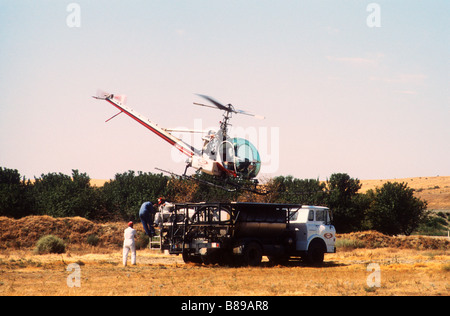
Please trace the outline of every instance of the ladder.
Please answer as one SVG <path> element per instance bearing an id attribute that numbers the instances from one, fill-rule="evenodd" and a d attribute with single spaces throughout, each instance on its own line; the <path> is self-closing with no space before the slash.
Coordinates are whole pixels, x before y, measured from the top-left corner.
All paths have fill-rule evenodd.
<path id="1" fill-rule="evenodd" d="M 157 249 L 159 250 L 161 247 L 161 237 L 159 232 L 158 234 L 150 238 L 149 247 L 150 250 Z"/>

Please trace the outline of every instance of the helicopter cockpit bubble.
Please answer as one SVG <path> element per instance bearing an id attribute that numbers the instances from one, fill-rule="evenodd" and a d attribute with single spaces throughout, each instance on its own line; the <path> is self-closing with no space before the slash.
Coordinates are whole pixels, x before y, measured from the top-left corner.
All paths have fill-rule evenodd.
<path id="1" fill-rule="evenodd" d="M 219 149 L 220 160 L 223 162 L 224 167 L 235 172 L 240 177 L 246 179 L 251 179 L 257 176 L 261 168 L 261 161 L 259 153 L 255 146 L 248 140 L 241 138 L 233 138 L 227 140 L 222 143 Z"/>

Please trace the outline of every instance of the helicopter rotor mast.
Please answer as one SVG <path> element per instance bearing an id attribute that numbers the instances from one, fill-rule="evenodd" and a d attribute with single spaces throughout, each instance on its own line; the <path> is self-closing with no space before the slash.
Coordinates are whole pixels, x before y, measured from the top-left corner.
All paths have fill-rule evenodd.
<path id="1" fill-rule="evenodd" d="M 231 104 L 225 105 L 219 102 L 211 97 L 201 94 L 197 94 L 197 95 L 208 101 L 214 105 L 208 105 L 200 103 L 194 102 L 194 105 L 196 105 L 216 109 L 224 111 L 223 116 L 223 120 L 220 124 L 220 128 L 223 137 L 223 141 L 227 140 L 228 134 L 228 127 L 229 123 L 228 122 L 231 118 L 233 113 L 245 115 L 254 117 L 263 121 L 265 118 L 264 116 L 258 115 L 245 111 L 237 109 Z"/>
<path id="2" fill-rule="evenodd" d="M 223 115 L 226 121 L 228 121 L 231 117 L 232 113 L 245 115 L 254 117 L 258 119 L 263 120 L 265 119 L 265 117 L 260 115 L 255 114 L 245 111 L 237 109 L 231 104 L 225 105 L 222 104 L 216 100 L 208 96 L 200 94 L 196 94 L 199 96 L 207 100 L 213 104 L 215 105 L 213 106 L 195 102 L 192 104 L 196 105 L 210 108 L 217 109 L 225 111 L 224 115 Z"/>

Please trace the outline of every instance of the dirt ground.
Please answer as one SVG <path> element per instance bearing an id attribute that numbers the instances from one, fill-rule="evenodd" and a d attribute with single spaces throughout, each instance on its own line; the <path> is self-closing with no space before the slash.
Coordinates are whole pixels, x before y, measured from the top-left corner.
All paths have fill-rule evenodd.
<path id="1" fill-rule="evenodd" d="M 181 257 L 165 255 L 146 249 L 137 252 L 137 266 L 122 267 L 122 256 L 121 251 L 95 248 L 80 250 L 60 255 L 36 255 L 30 250 L 1 250 L 0 255 L 0 296 L 21 295 L 67 296 L 88 295 L 189 296 L 233 296 L 238 295 L 249 296 L 346 295 L 368 296 L 379 295 L 417 295 L 450 296 L 450 250 L 421 250 L 392 248 L 356 249 L 326 255 L 324 267 L 309 267 L 299 263 L 293 263 L 288 266 L 271 266 L 265 261 L 261 267 L 248 267 L 238 268 L 184 264 Z M 76 269 L 68 271 L 69 265 L 74 263 L 79 267 L 79 286 L 69 287 L 74 284 Z"/>
<path id="2" fill-rule="evenodd" d="M 238 295 L 249 296 L 342 295 L 439 295 L 448 296 L 450 292 L 450 242 L 448 238 L 438 238 L 414 236 L 404 237 L 392 237 L 371 231 L 337 235 L 339 245 L 337 254 L 326 254 L 324 267 L 310 267 L 300 263 L 293 263 L 287 266 L 270 266 L 266 259 L 261 267 L 254 268 L 246 267 L 240 268 L 184 264 L 181 257 L 164 255 L 155 250 L 138 250 L 136 266 L 122 267 L 122 252 L 119 246 L 123 241 L 123 230 L 127 223 L 114 223 L 98 224 L 79 218 L 66 218 L 56 219 L 46 216 L 17 219 L 0 218 L 0 296 L 33 295 L 57 296 L 66 295 L 90 295 L 185 296 L 234 296 Z M 68 244 L 65 254 L 37 255 L 33 250 L 38 237 L 50 233 L 57 235 Z M 85 242 L 92 233 L 101 239 L 99 246 L 91 246 Z M 73 284 L 79 274 L 79 288 Z M 378 281 L 379 286 L 372 286 L 374 281 Z"/>

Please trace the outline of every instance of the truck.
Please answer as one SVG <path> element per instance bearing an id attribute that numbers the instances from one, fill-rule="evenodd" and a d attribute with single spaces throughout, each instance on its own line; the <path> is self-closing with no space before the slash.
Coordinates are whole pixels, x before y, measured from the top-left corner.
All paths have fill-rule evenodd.
<path id="1" fill-rule="evenodd" d="M 260 265 L 264 256 L 268 257 L 269 261 L 275 264 L 284 264 L 291 260 L 303 260 L 314 265 L 319 265 L 323 263 L 325 253 L 335 253 L 336 231 L 332 223 L 332 211 L 326 207 L 291 204 L 253 203 L 229 202 L 227 203 L 178 203 L 171 205 L 170 209 L 161 214 L 160 229 L 160 245 L 161 251 L 167 251 L 171 254 L 182 255 L 184 262 L 238 266 L 256 266 Z"/>

